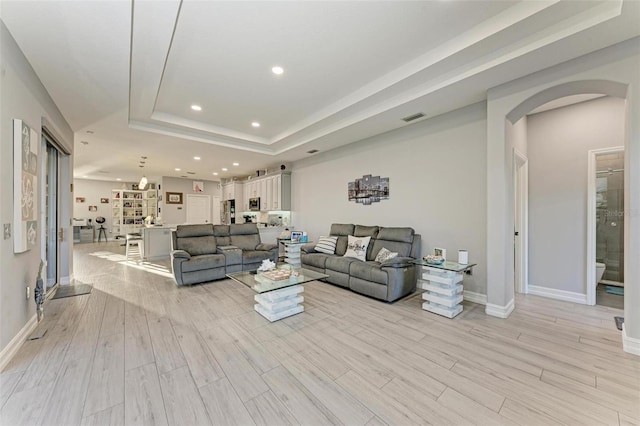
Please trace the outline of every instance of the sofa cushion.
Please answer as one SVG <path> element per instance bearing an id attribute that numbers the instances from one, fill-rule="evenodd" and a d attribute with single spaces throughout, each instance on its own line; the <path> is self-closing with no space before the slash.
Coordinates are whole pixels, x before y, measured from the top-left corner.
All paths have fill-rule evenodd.
<path id="1" fill-rule="evenodd" d="M 377 236 L 379 231 L 379 227 L 377 226 L 370 226 L 356 225 L 354 231 L 353 235 L 357 237 L 364 237 L 369 236 L 375 239 Z"/>
<path id="2" fill-rule="evenodd" d="M 190 260 L 182 262 L 182 272 L 189 272 L 202 270 L 214 268 L 225 268 L 225 259 L 224 255 L 220 254 L 206 254 L 208 255 L 193 256 Z"/>
<path id="3" fill-rule="evenodd" d="M 382 248 L 385 248 L 390 251 L 398 253 L 398 256 L 403 257 L 410 256 L 412 244 L 408 243 L 400 242 L 396 241 L 382 240 L 378 239 L 373 242 L 372 252 L 373 258 L 379 253 Z"/>
<path id="4" fill-rule="evenodd" d="M 325 268 L 325 263 L 328 258 L 333 256 L 322 253 L 312 253 L 306 254 L 302 253 L 301 256 L 301 260 L 303 265 L 310 265 L 316 268 L 324 270 Z"/>
<path id="5" fill-rule="evenodd" d="M 255 263 L 259 263 L 266 259 L 271 259 L 271 252 L 267 251 L 253 250 L 243 250 L 242 255 L 242 261 L 243 265 Z"/>
<path id="6" fill-rule="evenodd" d="M 331 224 L 330 236 L 338 236 L 335 253 L 339 256 L 343 256 L 346 251 L 348 242 L 347 235 L 353 235 L 355 227 L 353 224 Z"/>
<path id="7" fill-rule="evenodd" d="M 240 235 L 231 235 L 231 244 L 243 250 L 254 250 L 259 243 L 260 245 L 260 239 L 259 234 L 242 234 Z"/>
<path id="8" fill-rule="evenodd" d="M 230 227 L 229 233 L 231 236 L 236 235 L 244 235 L 259 234 L 259 232 L 256 223 L 248 223 L 244 224 L 231 224 Z"/>
<path id="9" fill-rule="evenodd" d="M 386 271 L 382 270 L 379 263 L 372 261 L 368 261 L 366 262 L 357 262 L 352 264 L 350 270 L 350 276 L 358 278 L 367 281 L 371 281 L 380 284 L 388 285 L 388 276 Z"/>
<path id="10" fill-rule="evenodd" d="M 353 235 L 354 233 L 354 228 L 355 228 L 353 224 L 332 224 L 331 227 L 330 231 L 330 235 L 343 236 Z"/>
<path id="11" fill-rule="evenodd" d="M 328 256 L 325 265 L 326 270 L 341 272 L 344 273 L 349 273 L 351 263 L 357 262 L 357 259 L 352 257 L 348 257 Z"/>
<path id="12" fill-rule="evenodd" d="M 348 238 L 348 244 L 347 249 L 344 255 L 346 257 L 352 257 L 364 261 L 366 260 L 367 251 L 371 238 L 372 237 L 358 237 L 349 235 Z"/>
<path id="13" fill-rule="evenodd" d="M 228 237 L 230 234 L 229 225 L 214 225 L 213 227 L 214 231 L 214 235 L 217 237 Z"/>
<path id="14" fill-rule="evenodd" d="M 212 235 L 208 235 L 209 236 L 180 237 L 176 239 L 176 249 L 185 251 L 192 256 L 196 256 L 208 254 L 215 254 L 217 250 L 216 241 L 215 237 Z"/>
<path id="15" fill-rule="evenodd" d="M 409 227 L 381 227 L 376 238 L 381 240 L 396 241 L 408 243 L 413 243 L 414 229 Z"/>
<path id="16" fill-rule="evenodd" d="M 213 224 L 194 224 L 192 225 L 178 225 L 176 229 L 176 235 L 178 238 L 189 237 L 194 237 L 203 236 L 214 235 L 213 230 Z"/>
<path id="17" fill-rule="evenodd" d="M 392 252 L 389 250 L 383 247 L 383 248 L 379 250 L 375 258 L 375 262 L 377 262 L 381 263 L 389 259 L 390 259 L 394 258 L 398 256 L 398 252 Z"/>
<path id="18" fill-rule="evenodd" d="M 315 247 L 315 251 L 328 254 L 335 254 L 336 245 L 338 237 L 336 236 L 321 236 L 318 241 Z"/>
<path id="19" fill-rule="evenodd" d="M 359 237 L 363 237 L 370 236 L 374 240 L 376 239 L 379 231 L 379 226 L 370 226 L 356 225 L 354 231 L 354 236 Z M 372 252 L 373 244 L 369 244 L 367 248 L 365 259 L 368 260 L 374 260 L 375 256 Z"/>
<path id="20" fill-rule="evenodd" d="M 399 257 L 405 257 L 411 255 L 412 244 L 414 239 L 414 232 L 413 228 L 405 227 L 384 227 L 379 230 L 377 239 L 374 242 L 371 252 L 373 256 L 377 255 L 383 247 L 393 252 L 397 252 Z"/>

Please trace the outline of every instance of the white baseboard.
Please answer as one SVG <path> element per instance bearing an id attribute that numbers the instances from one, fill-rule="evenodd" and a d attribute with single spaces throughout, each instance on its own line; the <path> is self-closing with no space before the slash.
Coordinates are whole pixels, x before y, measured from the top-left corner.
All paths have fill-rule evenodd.
<path id="1" fill-rule="evenodd" d="M 529 285 L 528 289 L 528 293 L 534 295 L 555 299 L 574 303 L 583 304 L 587 304 L 587 295 L 585 294 L 578 293 L 555 289 L 551 288 L 532 285 Z"/>
<path id="2" fill-rule="evenodd" d="M 468 290 L 464 290 L 463 293 L 463 299 L 474 303 L 485 305 L 487 304 L 487 298 L 486 294 L 476 293 L 478 292 L 473 292 Z"/>
<path id="3" fill-rule="evenodd" d="M 500 318 L 508 318 L 513 311 L 515 307 L 514 299 L 511 299 L 508 304 L 504 306 L 486 303 L 485 313 L 488 315 Z"/>
<path id="4" fill-rule="evenodd" d="M 10 362 L 13 357 L 18 351 L 22 345 L 26 340 L 30 334 L 34 331 L 38 323 L 37 318 L 37 314 L 34 315 L 23 327 L 18 333 L 0 353 L 0 371 L 2 371 L 6 365 Z"/>
<path id="5" fill-rule="evenodd" d="M 640 339 L 634 338 L 627 336 L 625 327 L 623 322 L 622 331 L 623 350 L 628 353 L 640 356 Z"/>

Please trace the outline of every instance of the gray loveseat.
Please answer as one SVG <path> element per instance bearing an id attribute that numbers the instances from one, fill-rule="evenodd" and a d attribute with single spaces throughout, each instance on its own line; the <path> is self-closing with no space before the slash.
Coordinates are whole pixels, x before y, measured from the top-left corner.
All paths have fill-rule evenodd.
<path id="1" fill-rule="evenodd" d="M 415 233 L 414 228 L 366 226 L 349 224 L 331 224 L 330 236 L 338 236 L 335 254 L 316 253 L 313 242 L 302 247 L 301 261 L 303 267 L 329 275 L 326 281 L 352 290 L 359 293 L 389 302 L 394 301 L 415 291 L 417 279 L 417 266 L 408 262 L 421 257 L 421 236 Z M 359 237 L 371 236 L 366 255 L 366 262 L 350 257 L 343 257 L 347 249 L 348 235 Z M 390 251 L 399 253 L 397 257 L 381 263 L 375 262 L 376 255 L 383 247 Z"/>
<path id="2" fill-rule="evenodd" d="M 178 225 L 176 230 L 172 231 L 171 264 L 175 280 L 178 285 L 200 283 L 224 278 L 227 273 L 257 269 L 266 258 L 276 262 L 278 255 L 278 248 L 276 244 L 262 244 L 257 226 L 251 223 L 249 224 L 215 225 L 211 224 Z"/>

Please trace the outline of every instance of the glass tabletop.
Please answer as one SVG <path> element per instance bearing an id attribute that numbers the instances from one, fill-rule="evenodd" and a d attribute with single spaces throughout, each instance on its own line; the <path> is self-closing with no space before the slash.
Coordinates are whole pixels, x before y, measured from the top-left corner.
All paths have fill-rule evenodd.
<path id="1" fill-rule="evenodd" d="M 292 268 L 287 264 L 279 265 L 277 269 L 281 269 L 290 270 L 294 273 L 298 273 L 299 275 L 280 280 L 273 280 L 266 277 L 260 272 L 254 271 L 244 271 L 227 274 L 228 277 L 252 289 L 257 293 L 263 293 L 288 287 L 328 277 L 328 275 L 309 270 L 302 268 Z"/>
<path id="2" fill-rule="evenodd" d="M 441 264 L 435 264 L 429 263 L 422 259 L 412 260 L 410 263 L 439 269 L 457 272 L 461 272 L 471 268 L 478 265 L 474 263 L 466 264 L 461 264 L 457 262 L 450 261 L 446 261 Z"/>

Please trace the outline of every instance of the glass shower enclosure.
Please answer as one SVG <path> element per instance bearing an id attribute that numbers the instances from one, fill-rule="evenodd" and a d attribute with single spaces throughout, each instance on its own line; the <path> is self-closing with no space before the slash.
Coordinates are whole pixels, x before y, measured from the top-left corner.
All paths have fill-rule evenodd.
<path id="1" fill-rule="evenodd" d="M 601 154 L 596 156 L 596 262 L 604 263 L 606 267 L 601 283 L 611 285 L 622 285 L 624 281 L 624 169 L 624 152 Z"/>

